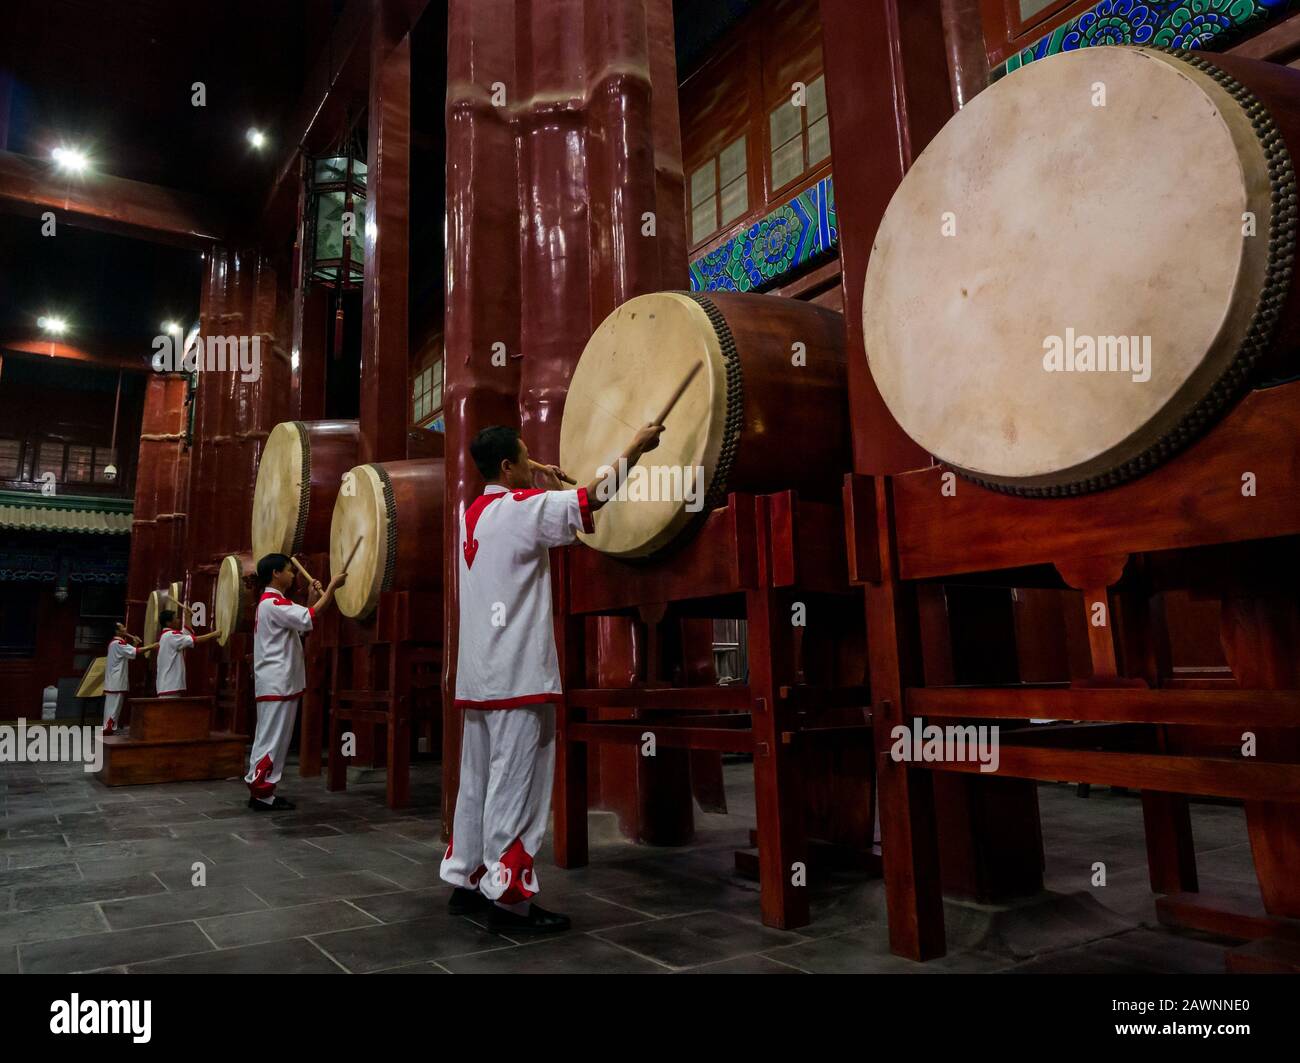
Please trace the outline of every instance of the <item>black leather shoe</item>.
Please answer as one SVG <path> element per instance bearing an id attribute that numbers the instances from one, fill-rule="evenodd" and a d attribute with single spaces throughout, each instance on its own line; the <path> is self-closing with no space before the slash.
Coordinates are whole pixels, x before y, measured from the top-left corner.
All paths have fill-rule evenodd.
<path id="1" fill-rule="evenodd" d="M 453 891 L 448 904 L 448 910 L 451 915 L 458 916 L 465 916 L 480 913 L 493 905 L 479 890 L 456 887 Z"/>
<path id="2" fill-rule="evenodd" d="M 495 933 L 522 933 L 545 934 L 564 932 L 570 929 L 571 921 L 568 916 L 550 912 L 533 903 L 527 915 L 518 915 L 492 903 L 488 918 L 488 930 Z"/>
<path id="3" fill-rule="evenodd" d="M 247 807 L 260 812 L 283 811 L 293 810 L 296 806 L 291 802 L 277 795 L 272 804 L 268 804 L 256 798 L 250 797 Z"/>

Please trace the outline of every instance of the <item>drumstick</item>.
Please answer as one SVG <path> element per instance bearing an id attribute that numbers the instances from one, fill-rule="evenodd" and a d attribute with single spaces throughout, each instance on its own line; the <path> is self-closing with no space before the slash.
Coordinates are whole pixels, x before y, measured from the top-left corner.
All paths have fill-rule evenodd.
<path id="1" fill-rule="evenodd" d="M 365 536 L 359 536 L 346 560 L 342 570 L 342 574 L 346 575 L 351 563 L 359 549 L 359 548 Z"/>
<path id="2" fill-rule="evenodd" d="M 685 376 L 659 414 L 651 423 L 662 426 L 670 413 L 694 378 L 703 367 L 703 363 L 698 360 Z"/>
<path id="3" fill-rule="evenodd" d="M 529 463 L 532 469 L 539 472 L 551 473 L 555 471 L 549 466 L 544 465 L 534 460 L 529 459 Z M 556 472 L 557 478 L 562 482 L 572 484 L 577 483 L 574 479 L 562 473 Z"/>
<path id="4" fill-rule="evenodd" d="M 316 582 L 309 572 L 305 568 L 293 555 L 290 559 L 292 563 L 298 571 L 310 585 L 314 585 Z"/>

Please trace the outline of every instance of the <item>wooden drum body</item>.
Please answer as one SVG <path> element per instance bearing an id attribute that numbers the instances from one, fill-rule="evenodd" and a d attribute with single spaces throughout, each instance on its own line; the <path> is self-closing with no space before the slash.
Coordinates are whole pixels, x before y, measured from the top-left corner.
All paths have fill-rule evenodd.
<path id="1" fill-rule="evenodd" d="M 248 632 L 252 630 L 255 604 L 257 598 L 256 565 L 249 553 L 226 555 L 220 566 L 215 588 L 213 606 L 214 628 L 219 634 L 218 643 L 225 646 L 235 632 Z"/>
<path id="2" fill-rule="evenodd" d="M 338 607 L 345 616 L 364 619 L 374 611 L 384 590 L 436 591 L 442 587 L 442 559 L 444 467 L 443 459 L 415 459 L 362 465 L 349 470 L 348 486 L 339 493 L 334 505 L 330 535 L 330 572 L 341 572 L 359 539 L 360 545 L 348 568 L 348 580 L 337 592 Z"/>
<path id="3" fill-rule="evenodd" d="M 864 289 L 866 355 L 883 399 L 905 432 L 939 459 L 986 486 L 1023 495 L 1069 495 L 1102 489 L 1141 475 L 1197 439 L 1263 374 L 1294 370 L 1296 185 L 1290 152 L 1300 148 L 1300 72 L 1254 60 L 1137 47 L 1105 47 L 1067 52 L 1029 65 L 989 87 L 955 116 L 921 155 L 898 189 L 877 233 Z"/>
<path id="4" fill-rule="evenodd" d="M 352 420 L 303 421 L 285 422 L 276 425 L 269 435 L 259 463 L 252 510 L 252 558 L 256 561 L 270 553 L 296 554 L 325 552 L 328 548 L 332 508 L 343 474 L 357 463 L 359 450 L 359 422 Z"/>
<path id="5" fill-rule="evenodd" d="M 634 298 L 621 306 L 600 325 L 585 348 L 570 383 L 561 427 L 559 465 L 582 485 L 628 446 L 636 430 L 653 419 L 694 364 L 704 365 L 669 416 L 658 448 L 644 456 L 623 494 L 608 502 L 597 516 L 595 534 L 582 536 L 590 546 L 616 557 L 647 557 L 665 549 L 689 531 L 700 514 L 724 504 L 728 493 L 795 489 L 813 498 L 836 498 L 851 462 L 843 320 L 840 314 L 802 302 L 768 295 L 726 293 L 698 294 L 664 292 Z M 693 484 L 691 502 L 677 485 Z"/>
<path id="6" fill-rule="evenodd" d="M 142 639 L 144 644 L 151 644 L 158 641 L 158 636 L 161 629 L 160 617 L 163 612 L 176 610 L 181 603 L 183 588 L 181 582 L 172 582 L 170 587 L 152 591 L 147 601 L 143 625 Z"/>

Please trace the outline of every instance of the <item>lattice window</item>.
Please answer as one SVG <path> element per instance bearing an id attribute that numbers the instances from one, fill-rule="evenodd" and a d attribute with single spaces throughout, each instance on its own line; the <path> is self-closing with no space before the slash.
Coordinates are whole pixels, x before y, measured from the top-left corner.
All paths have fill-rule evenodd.
<path id="1" fill-rule="evenodd" d="M 829 122 L 827 108 L 824 75 L 806 84 L 801 92 L 782 101 L 769 115 L 769 135 L 772 190 L 777 191 L 790 185 L 830 156 Z"/>
<path id="2" fill-rule="evenodd" d="M 55 481 L 63 481 L 63 468 L 65 445 L 61 442 L 43 441 L 38 445 L 36 466 L 33 471 L 35 479 L 43 479 L 50 473 Z"/>
<path id="3" fill-rule="evenodd" d="M 730 143 L 719 153 L 692 172 L 689 183 L 691 228 L 691 244 L 698 244 L 743 215 L 749 208 L 747 153 L 747 138 L 743 135 Z"/>
<path id="4" fill-rule="evenodd" d="M 421 424 L 431 419 L 441 411 L 443 402 L 443 361 L 440 359 L 416 375 L 413 385 L 413 395 L 412 418 L 414 424 Z"/>
<path id="5" fill-rule="evenodd" d="M 94 467 L 94 447 L 76 444 L 72 444 L 67 447 L 66 469 L 64 479 L 67 483 L 86 483 L 91 481 Z"/>
<path id="6" fill-rule="evenodd" d="M 9 479 L 19 479 L 21 474 L 21 463 L 22 445 L 21 440 L 13 439 L 0 439 L 0 478 Z"/>
<path id="7" fill-rule="evenodd" d="M 112 448 L 95 447 L 94 451 L 93 478 L 96 483 L 114 483 L 117 477 L 110 477 L 105 474 L 106 468 L 110 465 L 116 466 L 116 451 Z"/>

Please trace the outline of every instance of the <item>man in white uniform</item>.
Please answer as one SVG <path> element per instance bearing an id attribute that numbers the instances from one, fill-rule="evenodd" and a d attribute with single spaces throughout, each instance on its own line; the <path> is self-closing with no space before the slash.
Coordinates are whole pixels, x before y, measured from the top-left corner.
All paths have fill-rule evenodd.
<path id="1" fill-rule="evenodd" d="M 245 778 L 250 790 L 249 807 L 255 811 L 293 810 L 294 804 L 274 793 L 281 778 L 297 712 L 307 682 L 301 635 L 312 630 L 315 616 L 329 607 L 337 587 L 344 581 L 346 573 L 337 574 L 322 592 L 319 581 L 313 581 L 311 590 L 321 595 L 312 607 L 299 606 L 289 599 L 295 580 L 295 570 L 289 557 L 275 552 L 258 560 L 257 575 L 265 590 L 255 611 L 253 652 L 257 724 L 250 755 L 249 771 Z"/>
<path id="2" fill-rule="evenodd" d="M 185 696 L 187 683 L 185 653 L 198 644 L 219 637 L 219 632 L 214 631 L 198 637 L 182 620 L 187 607 L 182 605 L 178 611 L 164 610 L 159 617 L 163 629 L 159 635 L 156 680 L 156 689 L 158 698 L 176 698 Z"/>
<path id="3" fill-rule="evenodd" d="M 115 636 L 108 645 L 104 681 L 105 705 L 103 731 L 104 736 L 112 735 L 120 730 L 121 713 L 129 687 L 129 662 L 136 658 L 141 641 L 139 637 L 130 635 L 123 624 L 117 623 Z"/>
<path id="4" fill-rule="evenodd" d="M 460 532 L 458 556 L 460 622 L 455 706 L 465 711 L 459 787 L 451 839 L 440 869 L 441 878 L 455 886 L 448 908 L 454 915 L 486 910 L 489 930 L 546 933 L 568 930 L 570 919 L 531 903 L 539 887 L 533 864 L 548 823 L 555 756 L 554 705 L 562 691 L 554 636 L 548 549 L 574 542 L 578 531 L 594 531 L 593 514 L 618 487 L 617 477 L 657 444 L 662 425 L 642 427 L 611 473 L 575 490 L 563 490 L 558 468 L 532 465 L 526 447 L 514 429 L 497 426 L 480 431 L 471 445 L 472 458 L 487 482 L 484 493 L 468 507 Z M 547 484 L 543 489 L 532 488 L 535 473 Z"/>

